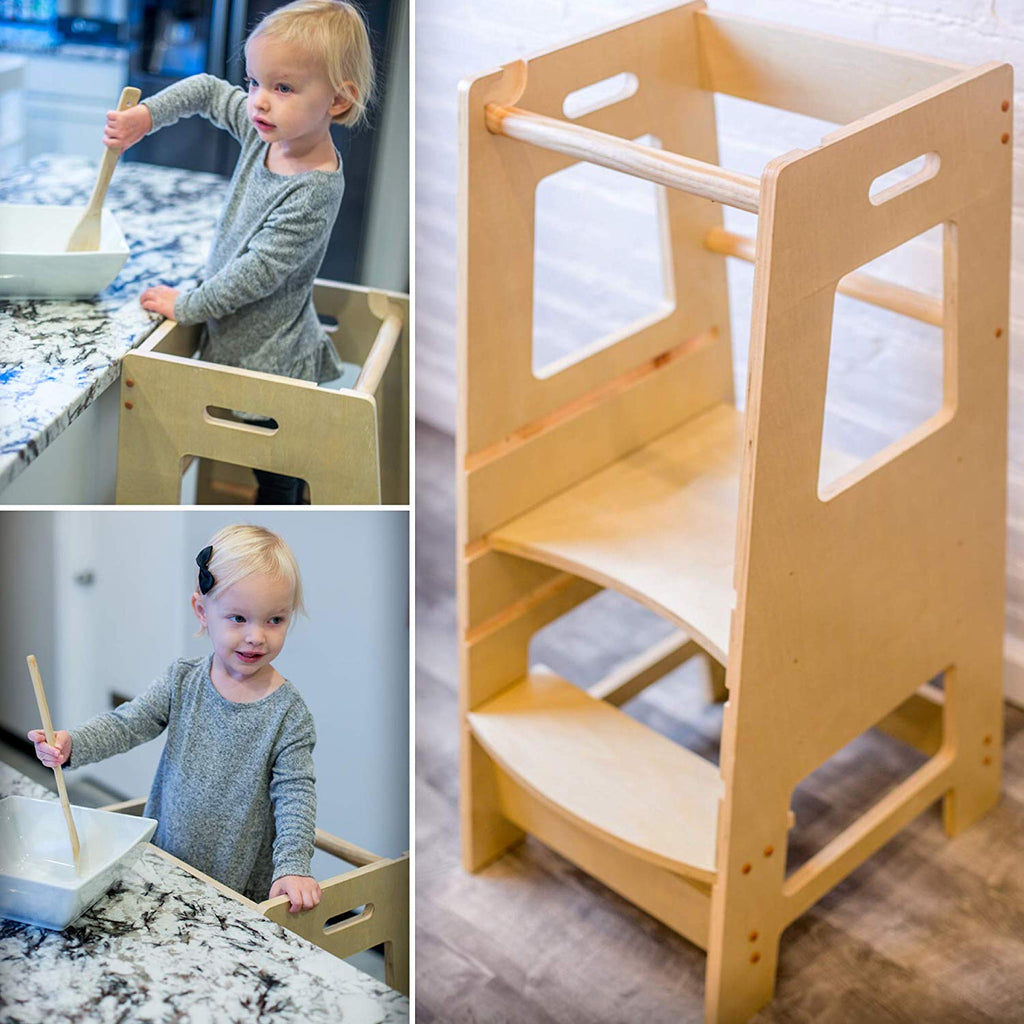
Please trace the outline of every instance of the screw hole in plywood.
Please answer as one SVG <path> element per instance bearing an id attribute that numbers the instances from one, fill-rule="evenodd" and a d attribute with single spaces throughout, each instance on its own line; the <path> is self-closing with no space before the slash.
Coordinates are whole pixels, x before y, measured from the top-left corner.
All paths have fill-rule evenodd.
<path id="1" fill-rule="evenodd" d="M 921 185 L 936 176 L 942 166 L 938 153 L 931 152 L 919 156 L 875 178 L 869 188 L 869 199 L 872 204 L 877 206 L 889 201 Z"/>
<path id="2" fill-rule="evenodd" d="M 562 109 L 565 116 L 571 119 L 577 119 L 627 99 L 636 93 L 639 85 L 638 77 L 630 72 L 622 72 L 573 91 L 566 95 Z"/>
<path id="3" fill-rule="evenodd" d="M 551 377 L 567 367 L 668 316 L 674 307 L 664 194 L 662 187 L 596 165 L 579 162 L 543 178 L 536 188 L 533 263 L 532 370 L 537 379 Z M 659 139 L 644 135 L 634 141 L 661 148 Z"/>

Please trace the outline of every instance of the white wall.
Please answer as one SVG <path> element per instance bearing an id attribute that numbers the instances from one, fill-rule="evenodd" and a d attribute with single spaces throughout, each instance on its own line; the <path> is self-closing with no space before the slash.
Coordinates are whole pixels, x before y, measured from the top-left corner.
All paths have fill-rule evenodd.
<path id="1" fill-rule="evenodd" d="M 192 636 L 198 627 L 189 606 L 196 554 L 220 526 L 237 521 L 259 523 L 282 534 L 294 551 L 303 575 L 308 620 L 298 619 L 275 666 L 298 687 L 311 709 L 319 733 L 315 755 L 319 826 L 376 852 L 394 856 L 409 848 L 409 747 L 408 516 L 406 512 L 305 510 L 301 512 L 145 511 L 8 512 L 0 516 L 0 567 L 5 613 L 0 633 L 4 694 L 0 724 L 23 731 L 34 723 L 31 692 L 23 656 L 34 651 L 40 658 L 56 728 L 63 728 L 109 708 L 111 690 L 135 697 L 175 658 L 209 653 L 209 641 Z M 163 745 L 160 739 L 83 771 L 123 795 L 146 794 Z M 337 862 L 318 853 L 313 870 L 322 878 L 344 870 Z"/>
<path id="2" fill-rule="evenodd" d="M 22 735 L 38 725 L 38 715 L 25 659 L 28 654 L 35 654 L 43 668 L 54 659 L 53 526 L 51 518 L 28 512 L 13 511 L 0 513 L 0 726 Z"/>

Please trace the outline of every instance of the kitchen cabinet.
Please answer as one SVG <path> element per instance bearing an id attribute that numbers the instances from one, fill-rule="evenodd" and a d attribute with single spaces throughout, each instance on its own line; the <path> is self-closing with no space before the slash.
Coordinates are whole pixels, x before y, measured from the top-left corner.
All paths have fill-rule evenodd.
<path id="1" fill-rule="evenodd" d="M 121 91 L 128 81 L 128 51 L 124 49 L 99 50 L 90 47 L 89 54 L 101 53 L 100 57 L 75 55 L 74 47 L 65 47 L 55 53 L 37 54 L 26 58 L 25 82 L 27 124 L 26 155 L 29 159 L 42 154 L 78 155 L 98 160 L 102 153 L 102 133 L 107 110 L 114 108 Z"/>
<path id="2" fill-rule="evenodd" d="M 0 54 L 0 177 L 26 161 L 25 99 L 24 76 L 26 61 L 21 56 Z"/>

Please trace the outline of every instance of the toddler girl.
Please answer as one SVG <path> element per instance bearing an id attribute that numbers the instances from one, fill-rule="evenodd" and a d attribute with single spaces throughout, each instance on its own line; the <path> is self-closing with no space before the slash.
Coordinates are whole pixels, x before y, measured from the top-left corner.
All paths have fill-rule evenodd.
<path id="1" fill-rule="evenodd" d="M 28 734 L 43 765 L 78 767 L 122 753 L 167 731 L 166 741 L 144 813 L 158 820 L 154 844 L 257 902 L 285 893 L 292 912 L 316 906 L 321 890 L 310 873 L 315 827 L 315 796 L 312 754 L 315 738 L 313 720 L 298 691 L 273 668 L 296 610 L 302 610 L 301 581 L 293 554 L 281 538 L 262 527 L 235 525 L 220 530 L 197 557 L 198 575 L 191 605 L 212 645 L 212 655 L 175 661 L 141 696 L 72 730 L 55 733 L 55 746 L 49 746 L 41 729 Z"/>
<path id="2" fill-rule="evenodd" d="M 343 367 L 314 310 L 311 291 L 340 205 L 344 184 L 340 158 L 330 136 L 331 123 L 355 126 L 365 119 L 373 78 L 369 39 L 361 16 L 351 4 L 334 0 L 297 0 L 270 13 L 251 33 L 245 46 L 247 91 L 207 74 L 193 76 L 172 85 L 128 110 L 108 113 L 103 141 L 108 147 L 126 150 L 150 132 L 197 113 L 232 134 L 242 145 L 201 284 L 184 292 L 159 284 L 141 295 L 142 307 L 184 324 L 205 323 L 199 351 L 203 360 L 324 383 L 339 377 Z M 256 471 L 261 490 L 257 503 L 298 504 L 300 481 Z"/>

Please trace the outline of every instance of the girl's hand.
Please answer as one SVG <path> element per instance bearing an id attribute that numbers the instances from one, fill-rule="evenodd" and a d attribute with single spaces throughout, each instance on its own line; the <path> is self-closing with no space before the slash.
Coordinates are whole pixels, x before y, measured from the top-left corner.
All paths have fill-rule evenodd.
<path id="1" fill-rule="evenodd" d="M 314 878 L 307 876 L 288 875 L 280 877 L 272 884 L 269 894 L 269 899 L 281 895 L 287 895 L 291 902 L 289 913 L 293 913 L 315 907 L 321 900 L 321 888 Z"/>
<path id="2" fill-rule="evenodd" d="M 174 319 L 174 304 L 179 292 L 167 286 L 159 285 L 144 290 L 140 298 L 140 304 L 147 310 L 156 312 L 168 319 Z"/>
<path id="3" fill-rule="evenodd" d="M 102 142 L 109 148 L 124 151 L 142 139 L 153 127 L 152 115 L 145 105 L 139 104 L 124 111 L 108 111 Z"/>
<path id="4" fill-rule="evenodd" d="M 46 767 L 53 768 L 67 762 L 71 755 L 72 739 L 69 733 L 65 731 L 56 731 L 54 735 L 55 746 L 47 745 L 45 732 L 40 729 L 30 731 L 27 736 L 34 743 L 36 756 Z"/>

